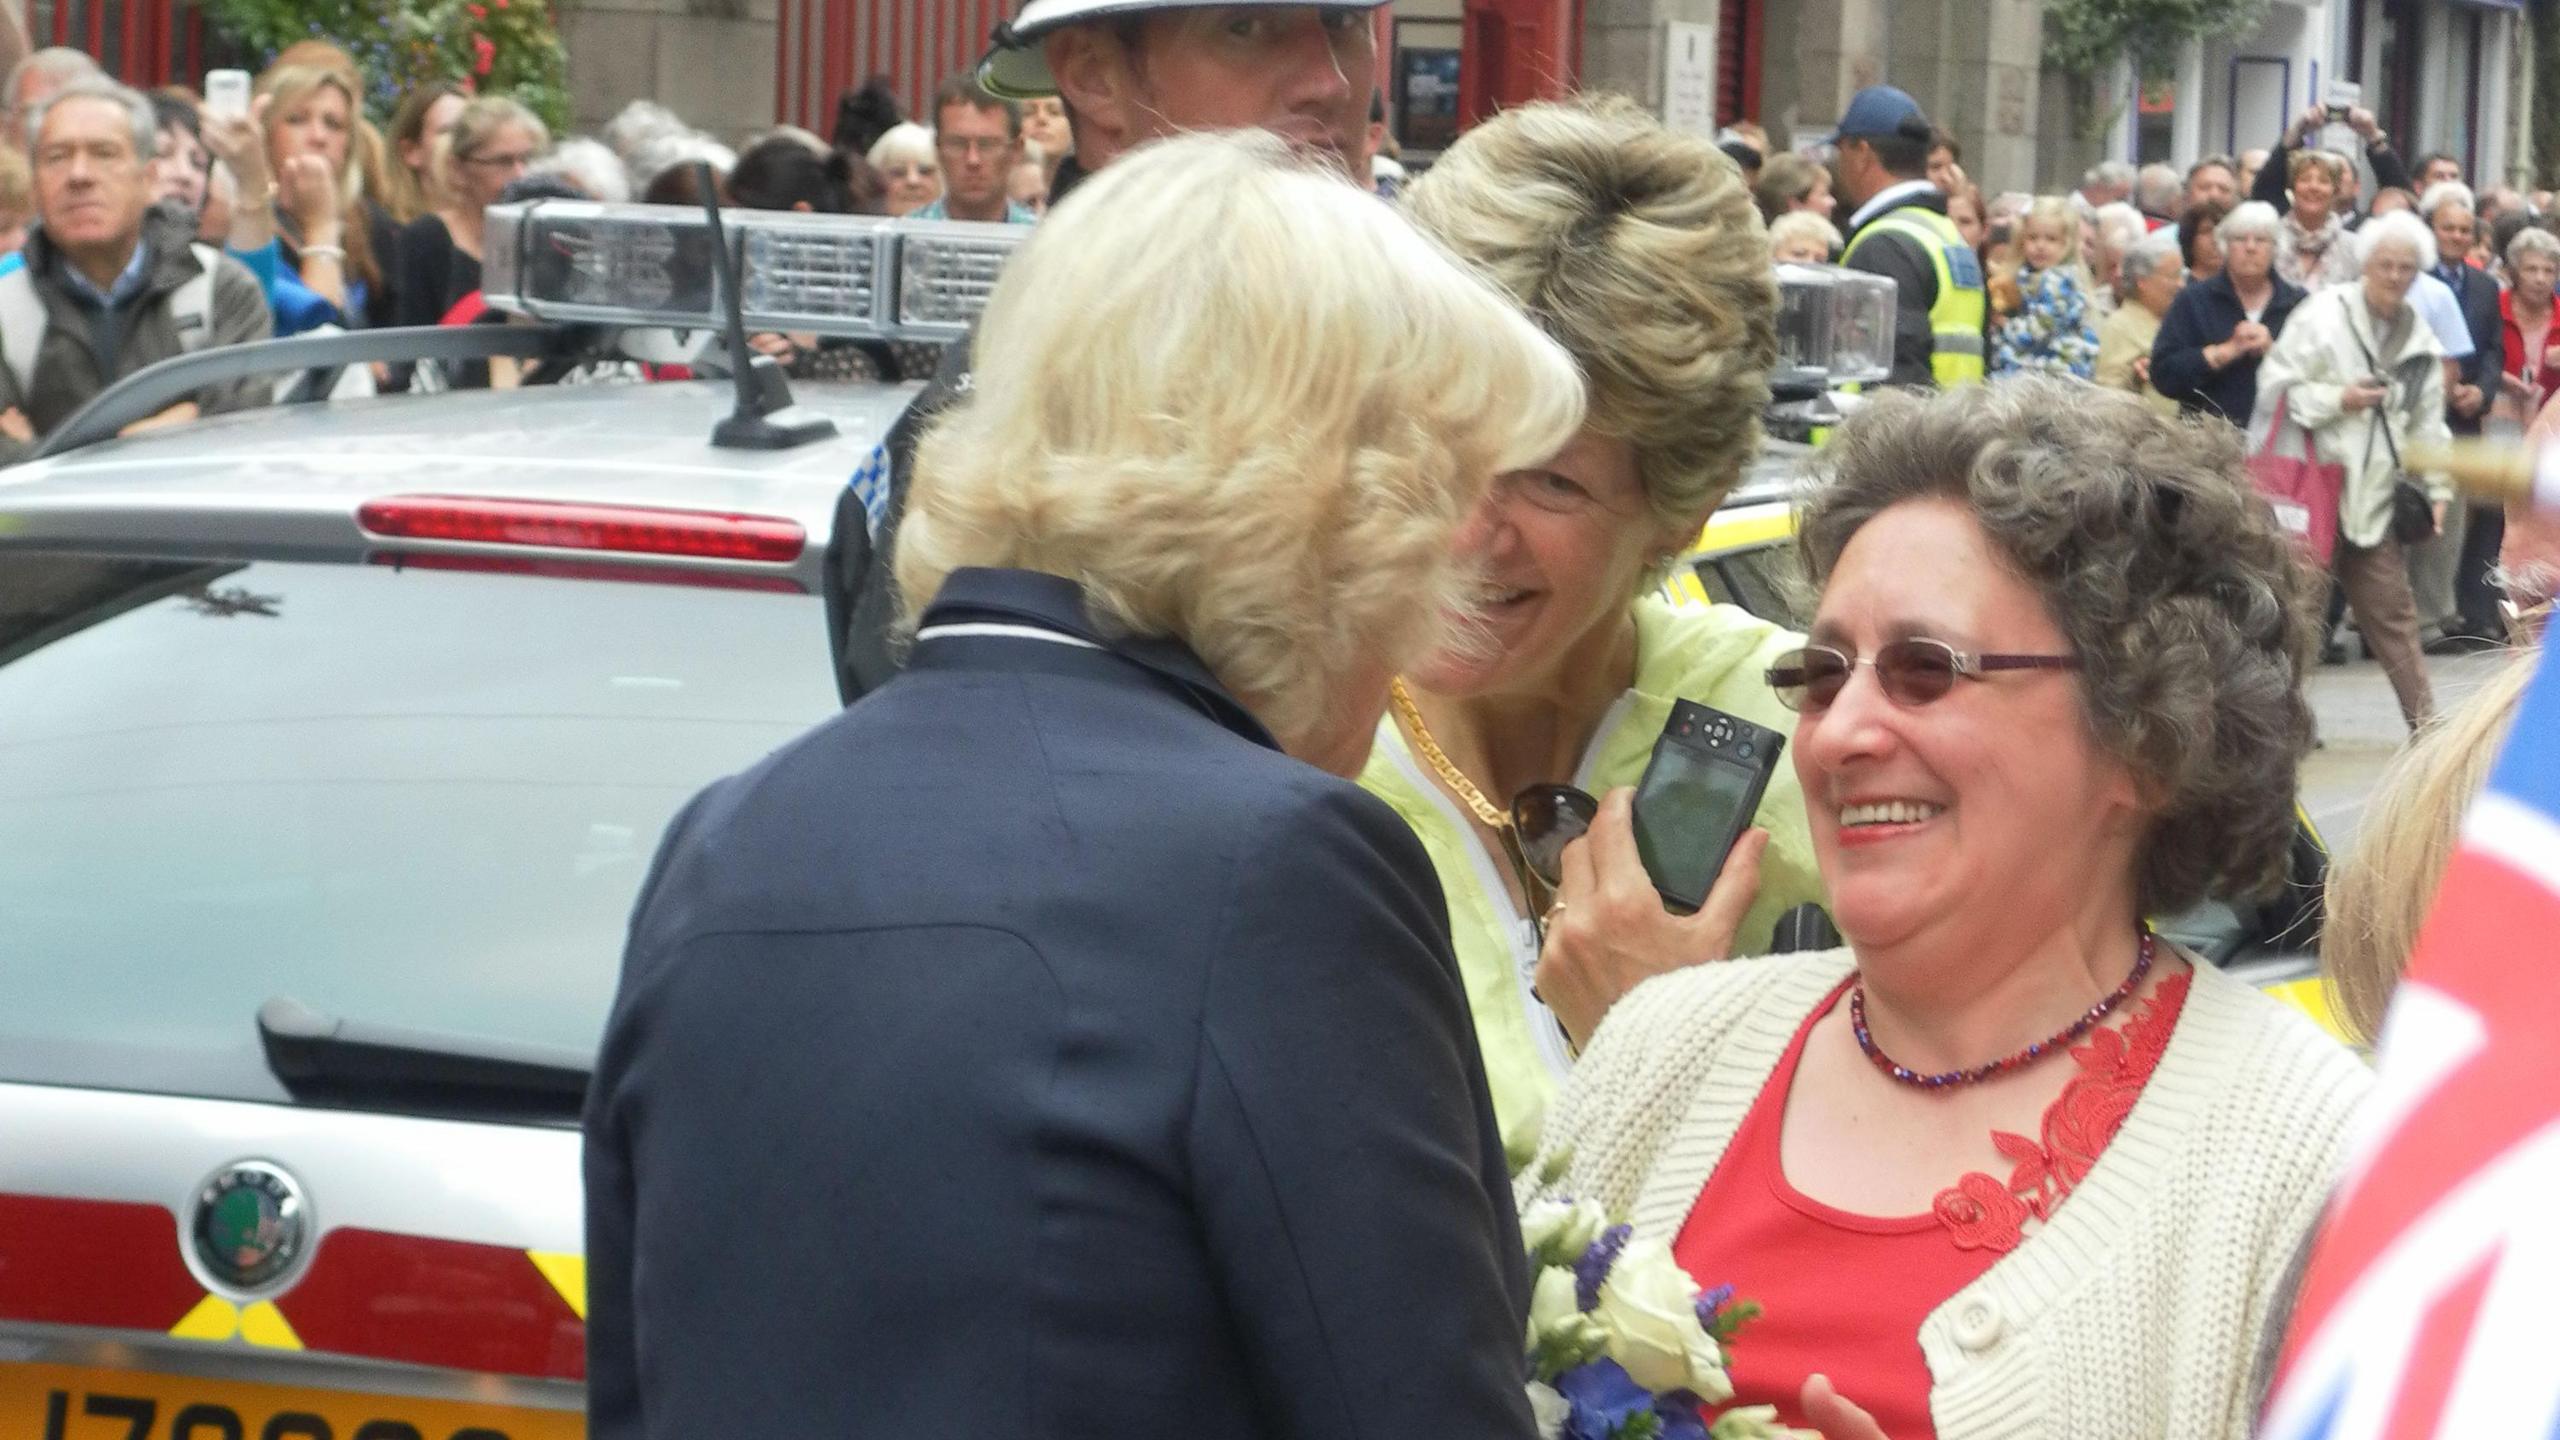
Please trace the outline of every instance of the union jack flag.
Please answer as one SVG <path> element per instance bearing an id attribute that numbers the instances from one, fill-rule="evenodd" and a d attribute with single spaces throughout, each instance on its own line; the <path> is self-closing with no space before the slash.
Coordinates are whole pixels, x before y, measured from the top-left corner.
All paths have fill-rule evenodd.
<path id="1" fill-rule="evenodd" d="M 2380 1079 L 2361 1119 L 2363 1133 L 2306 1275 L 2266 1431 L 2271 1440 L 2560 1440 L 2560 665 L 2540 664 L 2487 790 L 2475 803 L 2382 1035 Z"/>

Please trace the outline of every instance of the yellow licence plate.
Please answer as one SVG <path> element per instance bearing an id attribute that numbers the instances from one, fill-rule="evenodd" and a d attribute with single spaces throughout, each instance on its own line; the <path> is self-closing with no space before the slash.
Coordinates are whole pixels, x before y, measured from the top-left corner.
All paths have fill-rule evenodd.
<path id="1" fill-rule="evenodd" d="M 583 1440 L 583 1416 L 575 1413 L 65 1366 L 0 1364 L 0 1436 L 47 1440 Z"/>

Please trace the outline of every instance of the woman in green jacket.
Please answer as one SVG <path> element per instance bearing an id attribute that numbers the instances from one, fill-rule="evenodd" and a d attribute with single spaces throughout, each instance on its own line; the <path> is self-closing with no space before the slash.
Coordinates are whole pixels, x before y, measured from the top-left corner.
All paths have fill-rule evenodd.
<path id="1" fill-rule="evenodd" d="M 1706 140 L 1670 131 L 1628 101 L 1603 99 L 1517 108 L 1470 132 L 1406 193 L 1413 220 L 1501 285 L 1576 358 L 1587 380 L 1590 421 L 1546 466 L 1500 477 L 1458 542 L 1484 572 L 1485 602 L 1477 642 L 1418 667 L 1402 681 L 1363 779 L 1422 835 L 1446 892 L 1458 953 L 1506 1146 L 1517 1156 L 1534 1147 L 1547 1099 L 1611 1003 L 1649 975 L 1764 947 L 1781 913 L 1820 896 L 1800 791 L 1788 766 L 1774 774 L 1756 819 L 1702 910 L 1686 917 L 1666 911 L 1635 852 L 1628 799 L 1676 698 L 1696 701 L 1779 731 L 1792 729 L 1762 672 L 1802 638 L 1733 607 L 1678 607 L 1658 594 L 1660 582 L 1743 472 L 1755 445 L 1775 354 L 1776 294 L 1762 227 L 1740 174 Z M 1587 840 L 1567 851 L 1556 890 L 1526 872 L 1507 822 L 1508 801 L 1528 787 L 1559 782 L 1605 797 Z"/>

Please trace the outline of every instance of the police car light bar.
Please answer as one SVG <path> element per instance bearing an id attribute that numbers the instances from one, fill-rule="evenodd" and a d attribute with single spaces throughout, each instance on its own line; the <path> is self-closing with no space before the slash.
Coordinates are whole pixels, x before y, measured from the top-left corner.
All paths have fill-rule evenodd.
<path id="1" fill-rule="evenodd" d="M 1780 296 L 1778 322 L 1779 362 L 1772 376 L 1772 388 L 1780 392 L 1817 392 L 1844 384 L 1880 382 L 1891 373 L 1896 325 L 1896 288 L 1889 278 L 1835 266 L 1784 264 L 1776 267 Z"/>
<path id="2" fill-rule="evenodd" d="M 749 332 L 784 331 L 859 338 L 946 341 L 964 336 L 985 307 L 1004 265 L 1030 232 L 1026 226 L 723 209 L 722 228 L 737 260 L 744 322 Z M 537 320 L 715 330 L 723 323 L 720 282 L 707 215 L 693 208 L 542 200 L 490 207 L 484 234 L 483 292 L 491 307 Z M 1799 393 L 1887 378 L 1892 366 L 1896 295 L 1891 280 L 1842 267 L 1778 265 L 1780 356 L 1772 388 Z"/>
<path id="3" fill-rule="evenodd" d="M 858 338 L 948 340 L 963 336 L 983 308 L 1003 265 L 1028 234 L 1027 227 L 723 209 L 721 226 L 737 260 L 743 321 L 750 332 L 785 331 Z M 721 291 L 707 216 L 692 208 L 539 200 L 489 208 L 485 226 L 483 290 L 491 307 L 537 320 L 710 329 L 722 324 Z"/>

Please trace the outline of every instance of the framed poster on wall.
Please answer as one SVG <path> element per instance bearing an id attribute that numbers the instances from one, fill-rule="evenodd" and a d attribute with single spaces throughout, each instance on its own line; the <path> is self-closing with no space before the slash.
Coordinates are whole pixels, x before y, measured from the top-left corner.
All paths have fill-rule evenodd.
<path id="1" fill-rule="evenodd" d="M 1394 132 L 1405 151 L 1437 152 L 1453 144 L 1458 135 L 1460 50 L 1453 48 L 1399 45 L 1396 58 Z"/>

